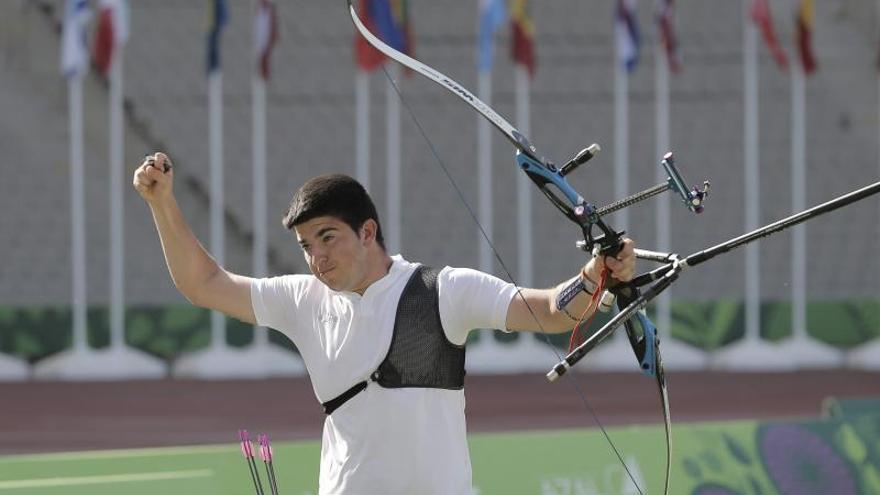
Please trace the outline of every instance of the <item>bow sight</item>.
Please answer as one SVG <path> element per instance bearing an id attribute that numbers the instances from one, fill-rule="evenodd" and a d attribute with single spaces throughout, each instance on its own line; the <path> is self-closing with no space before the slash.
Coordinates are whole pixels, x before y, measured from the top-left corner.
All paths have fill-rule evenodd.
<path id="1" fill-rule="evenodd" d="M 568 218 L 581 228 L 584 239 L 576 244 L 583 250 L 594 254 L 614 254 L 619 247 L 621 238 L 624 232 L 617 232 L 602 221 L 602 217 L 645 200 L 663 192 L 670 190 L 676 192 L 688 209 L 695 213 L 703 212 L 703 204 L 708 193 L 710 182 L 704 181 L 702 188 L 694 187 L 687 190 L 684 180 L 675 166 L 672 152 L 666 153 L 661 161 L 661 165 L 667 173 L 667 180 L 652 187 L 600 208 L 595 207 L 574 190 L 564 177 L 596 155 L 602 149 L 595 143 L 578 153 L 559 169 L 551 162 L 536 159 L 532 153 L 517 152 L 516 159 L 519 166 L 537 186 L 546 197 Z M 593 235 L 594 225 L 602 232 L 598 237 Z"/>

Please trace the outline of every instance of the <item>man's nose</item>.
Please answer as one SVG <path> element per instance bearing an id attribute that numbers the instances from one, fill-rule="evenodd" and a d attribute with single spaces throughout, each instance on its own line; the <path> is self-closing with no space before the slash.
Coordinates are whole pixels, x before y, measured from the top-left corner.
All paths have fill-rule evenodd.
<path id="1" fill-rule="evenodd" d="M 311 253 L 310 253 L 314 264 L 318 264 L 323 263 L 327 261 L 327 253 L 325 249 L 319 248 L 312 248 Z"/>

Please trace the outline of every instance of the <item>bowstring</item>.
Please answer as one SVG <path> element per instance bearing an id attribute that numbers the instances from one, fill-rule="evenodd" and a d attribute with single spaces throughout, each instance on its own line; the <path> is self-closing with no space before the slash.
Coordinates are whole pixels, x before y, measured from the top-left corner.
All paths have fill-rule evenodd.
<path id="1" fill-rule="evenodd" d="M 397 83 L 391 76 L 383 62 L 382 67 L 383 72 L 428 146 L 431 153 L 442 170 L 486 242 L 508 278 L 517 288 L 516 293 L 525 304 L 529 312 L 539 328 L 541 334 L 558 361 L 562 361 L 563 357 L 552 343 L 548 333 L 540 322 L 531 306 L 522 294 L 521 290 L 514 277 L 482 225 L 473 209 L 437 151 L 433 142 L 428 136 L 407 100 L 403 95 Z M 575 379 L 566 375 L 567 381 L 574 389 L 608 444 L 612 449 L 631 481 L 641 495 L 645 493 L 636 481 L 634 476 L 618 449 L 611 439 L 606 429 Z M 583 320 L 583 315 L 580 321 L 575 325 L 574 332 Z"/>

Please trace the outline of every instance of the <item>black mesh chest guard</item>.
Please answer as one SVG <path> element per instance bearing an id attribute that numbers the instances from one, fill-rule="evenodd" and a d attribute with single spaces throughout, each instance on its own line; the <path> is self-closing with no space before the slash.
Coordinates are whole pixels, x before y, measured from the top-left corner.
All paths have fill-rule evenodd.
<path id="1" fill-rule="evenodd" d="M 410 387 L 460 390 L 464 387 L 465 365 L 465 348 L 452 343 L 447 339 L 442 327 L 439 311 L 439 299 L 437 283 L 438 270 L 420 265 L 412 275 L 400 296 L 389 351 L 377 370 L 373 372 L 368 380 L 361 381 L 330 401 L 322 403 L 325 414 L 330 414 L 366 388 L 371 380 L 386 388 L 399 388 Z"/>
<path id="2" fill-rule="evenodd" d="M 437 282 L 438 270 L 420 265 L 409 280 L 400 297 L 389 352 L 370 379 L 387 388 L 419 387 L 457 390 L 463 388 L 465 372 L 465 348 L 451 343 L 445 335 L 440 318 Z"/>

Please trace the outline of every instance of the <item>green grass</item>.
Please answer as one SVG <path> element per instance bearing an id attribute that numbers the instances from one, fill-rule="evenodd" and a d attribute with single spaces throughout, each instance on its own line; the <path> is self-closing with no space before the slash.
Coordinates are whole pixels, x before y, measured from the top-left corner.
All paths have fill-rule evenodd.
<path id="1" fill-rule="evenodd" d="M 871 410 L 862 416 L 798 421 L 789 423 L 745 421 L 675 425 L 673 433 L 673 461 L 669 493 L 696 494 L 725 489 L 718 493 L 779 494 L 778 480 L 795 481 L 803 486 L 828 487 L 823 493 L 845 493 L 880 494 L 880 431 L 876 427 L 880 411 Z M 629 470 L 629 474 L 599 431 L 590 429 L 469 435 L 476 495 L 560 495 L 662 493 L 666 458 L 663 426 L 634 426 L 607 429 Z M 0 495 L 105 495 L 114 494 L 139 495 L 242 495 L 254 493 L 248 470 L 236 444 L 216 446 L 88 452 L 0 457 Z M 279 490 L 285 495 L 316 495 L 320 446 L 317 441 L 274 444 Z M 797 458 L 797 463 L 778 463 L 780 459 Z M 784 442 L 769 441 L 781 434 L 788 439 Z"/>

